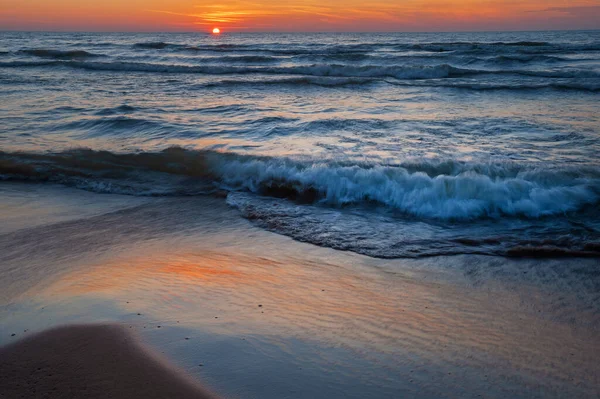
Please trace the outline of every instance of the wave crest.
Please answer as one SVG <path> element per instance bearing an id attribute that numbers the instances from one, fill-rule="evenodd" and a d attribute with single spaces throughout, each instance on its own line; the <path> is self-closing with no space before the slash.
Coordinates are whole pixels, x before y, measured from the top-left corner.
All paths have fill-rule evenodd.
<path id="1" fill-rule="evenodd" d="M 154 183 L 152 173 L 159 173 L 187 178 L 199 178 L 221 188 L 247 191 L 259 194 L 325 204 L 335 207 L 357 204 L 375 203 L 405 214 L 420 218 L 446 220 L 468 220 L 484 218 L 516 217 L 537 218 L 580 211 L 600 201 L 600 170 L 590 168 L 549 170 L 532 166 L 508 164 L 494 164 L 486 165 L 452 161 L 440 162 L 427 161 L 394 165 L 368 164 L 345 164 L 337 162 L 303 162 L 282 158 L 247 156 L 209 151 L 192 151 L 179 148 L 172 148 L 159 153 L 117 154 L 87 150 L 79 150 L 56 154 L 0 154 L 0 175 L 7 179 L 29 179 L 67 182 L 73 177 L 100 180 L 107 177 L 122 179 L 130 184 L 142 175 L 144 184 L 156 185 L 164 183 L 164 175 Z M 180 186 L 173 191 L 157 190 L 164 194 L 185 192 Z"/>
<path id="2" fill-rule="evenodd" d="M 463 171 L 457 174 L 441 174 L 432 176 L 422 171 L 411 171 L 406 168 L 376 165 L 371 167 L 359 166 L 334 166 L 326 164 L 295 165 L 284 162 L 258 160 L 236 161 L 219 165 L 218 170 L 224 183 L 233 188 L 274 195 L 314 198 L 331 205 L 338 206 L 368 202 L 375 202 L 411 215 L 424 218 L 466 220 L 487 217 L 516 216 L 534 218 L 577 211 L 588 205 L 597 203 L 600 198 L 600 180 L 596 177 L 570 177 L 557 172 L 549 179 L 542 170 L 524 170 L 511 177 L 491 176 L 475 169 Z"/>

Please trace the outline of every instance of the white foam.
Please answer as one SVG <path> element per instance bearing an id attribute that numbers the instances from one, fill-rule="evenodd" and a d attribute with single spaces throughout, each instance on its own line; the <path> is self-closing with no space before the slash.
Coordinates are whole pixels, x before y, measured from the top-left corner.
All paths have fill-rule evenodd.
<path id="1" fill-rule="evenodd" d="M 305 166 L 282 161 L 257 159 L 253 160 L 220 162 L 215 167 L 224 184 L 230 188 L 247 190 L 257 193 L 270 189 L 285 188 L 301 193 L 315 190 L 323 202 L 335 206 L 372 201 L 418 217 L 445 219 L 470 219 L 508 215 L 534 218 L 576 211 L 587 205 L 595 203 L 600 199 L 600 180 L 592 176 L 571 177 L 566 174 L 556 173 L 549 177 L 548 172 L 533 170 L 506 177 L 496 174 L 491 176 L 479 171 L 462 171 L 457 174 L 441 174 L 433 176 L 418 171 L 411 172 L 401 167 L 375 166 L 371 167 L 353 166 L 332 166 L 325 164 L 313 164 Z"/>

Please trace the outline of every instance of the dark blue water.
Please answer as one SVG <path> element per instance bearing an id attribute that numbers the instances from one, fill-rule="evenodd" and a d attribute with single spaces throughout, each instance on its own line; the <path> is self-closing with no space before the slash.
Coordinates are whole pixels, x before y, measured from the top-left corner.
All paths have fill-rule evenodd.
<path id="1" fill-rule="evenodd" d="M 262 227 L 312 243 L 386 258 L 466 253 L 519 256 L 599 256 L 600 250 L 600 32 L 565 32 L 408 34 L 147 34 L 0 33 L 0 179 L 60 183 L 102 193 L 183 196 L 220 193 L 240 214 Z"/>

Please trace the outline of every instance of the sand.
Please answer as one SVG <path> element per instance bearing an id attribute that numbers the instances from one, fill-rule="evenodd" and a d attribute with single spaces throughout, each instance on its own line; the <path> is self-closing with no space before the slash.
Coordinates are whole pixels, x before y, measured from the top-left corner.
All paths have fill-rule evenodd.
<path id="1" fill-rule="evenodd" d="M 229 397 L 270 399 L 293 398 L 361 399 L 368 398 L 436 399 L 441 398 L 600 398 L 600 346 L 597 277 L 583 272 L 597 270 L 597 259 L 508 259 L 499 257 L 465 256 L 383 260 L 297 242 L 253 226 L 220 198 L 206 197 L 148 198 L 146 204 L 130 207 L 127 198 L 123 210 L 98 215 L 95 211 L 119 202 L 104 195 L 77 196 L 82 201 L 69 201 L 71 190 L 49 185 L 21 191 L 15 184 L 7 213 L 20 203 L 22 216 L 48 204 L 73 204 L 72 212 L 63 213 L 61 206 L 0 235 L 0 345 L 18 345 L 0 351 L 0 397 L 92 397 L 201 397 L 203 390 L 157 357 L 156 352 L 173 361 L 199 383 Z M 18 341 L 44 329 L 75 324 L 95 325 L 45 333 L 29 341 Z M 156 350 L 152 356 L 139 342 Z M 112 323 L 126 327 L 100 326 L 96 324 Z"/>
<path id="2" fill-rule="evenodd" d="M 124 327 L 117 325 L 80 325 L 55 328 L 24 339 L 0 349 L 0 398 L 183 398 L 216 398 L 183 372 L 168 364 L 142 346 Z"/>

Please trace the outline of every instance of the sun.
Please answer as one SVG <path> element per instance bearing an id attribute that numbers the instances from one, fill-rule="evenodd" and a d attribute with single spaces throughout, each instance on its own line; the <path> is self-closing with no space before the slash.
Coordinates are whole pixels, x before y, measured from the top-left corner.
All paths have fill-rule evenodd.
<path id="1" fill-rule="evenodd" d="M 213 34 L 220 34 L 220 29 L 218 28 L 214 28 L 212 31 Z"/>

